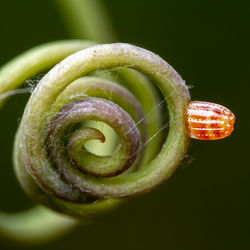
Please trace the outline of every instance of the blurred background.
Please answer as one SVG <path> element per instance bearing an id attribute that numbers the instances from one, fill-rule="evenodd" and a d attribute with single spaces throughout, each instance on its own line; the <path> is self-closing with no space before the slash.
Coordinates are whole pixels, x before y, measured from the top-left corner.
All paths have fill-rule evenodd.
<path id="1" fill-rule="evenodd" d="M 250 249 L 250 189 L 249 128 L 250 55 L 250 33 L 249 29 L 250 19 L 250 1 L 246 0 L 231 1 L 229 0 L 211 1 L 193 0 L 156 0 L 152 1 L 138 0 L 119 1 L 115 0 L 103 0 L 119 41 L 131 43 L 148 49 L 158 54 L 176 69 L 188 85 L 194 86 L 190 89 L 193 100 L 209 101 L 222 104 L 232 110 L 236 117 L 236 128 L 231 136 L 221 141 L 191 141 L 187 157 L 174 175 L 162 185 L 151 193 L 133 199 L 115 212 L 104 216 L 85 226 L 80 227 L 64 237 L 45 245 L 29 248 L 33 249 L 86 249 L 133 250 L 166 249 L 173 250 Z M 53 1 L 49 0 L 37 1 L 30 0 L 16 1 L 0 1 L 0 29 L 1 33 L 0 46 L 0 65 L 31 47 L 50 41 L 72 38 L 64 26 L 64 22 Z M 12 97 L 1 110 L 0 129 L 1 133 L 0 148 L 1 166 L 0 183 L 1 211 L 21 211 L 31 206 L 32 202 L 22 191 L 14 176 L 12 168 L 12 149 L 15 133 L 29 94 Z M 14 249 L 19 247 L 0 242 L 0 249 Z"/>

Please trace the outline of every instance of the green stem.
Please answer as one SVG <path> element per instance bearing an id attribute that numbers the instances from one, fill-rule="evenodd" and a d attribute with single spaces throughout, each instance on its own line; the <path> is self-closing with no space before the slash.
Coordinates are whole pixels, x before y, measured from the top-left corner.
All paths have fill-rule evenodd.
<path id="1" fill-rule="evenodd" d="M 78 38 L 88 39 L 102 43 L 113 42 L 117 40 L 111 26 L 104 7 L 101 0 L 55 0 L 70 31 Z M 152 160 L 159 151 L 162 143 L 162 133 L 158 133 L 162 126 L 161 107 L 155 108 L 160 101 L 156 91 L 151 81 L 138 72 L 132 70 L 130 69 L 120 68 L 113 73 L 115 74 L 110 74 L 108 78 L 115 81 L 119 78 L 119 83 L 125 87 L 133 93 L 140 103 L 143 103 L 142 109 L 147 116 L 147 136 L 152 139 L 147 146 L 142 165 L 146 165 L 151 160 Z M 94 127 L 98 129 L 102 128 L 107 136 L 109 142 L 105 147 L 106 154 L 111 153 L 113 149 L 112 145 L 116 143 L 116 137 L 113 131 L 106 125 L 100 122 L 98 123 L 88 122 L 89 126 Z M 94 146 L 96 152 L 103 152 L 103 146 L 96 142 L 92 144 L 92 149 Z M 100 77 L 107 77 L 106 73 L 105 74 L 101 73 Z M 145 91 L 141 91 L 142 88 Z"/>
<path id="2" fill-rule="evenodd" d="M 77 223 L 77 219 L 89 219 L 100 215 L 117 207 L 130 197 L 150 191 L 171 176 L 185 155 L 189 141 L 185 128 L 185 113 L 187 104 L 190 100 L 189 92 L 184 82 L 174 69 L 158 56 L 146 50 L 127 44 L 110 44 L 93 46 L 93 42 L 75 41 L 48 44 L 38 47 L 27 52 L 12 61 L 0 70 L 0 93 L 4 94 L 16 88 L 33 75 L 53 67 L 42 79 L 33 92 L 26 107 L 15 141 L 13 158 L 17 177 L 25 191 L 37 202 L 72 218 L 67 218 L 42 207 L 34 208 L 24 213 L 11 215 L 0 213 L 0 229 L 6 236 L 31 243 L 44 242 L 67 231 Z M 96 1 L 63 0 L 59 2 L 68 8 L 72 24 L 81 36 L 85 34 L 97 41 L 108 41 L 111 37 L 105 28 L 101 28 L 98 13 L 98 6 Z M 119 143 L 113 154 L 104 156 L 86 152 L 85 142 L 94 139 L 104 141 L 104 135 L 98 130 L 86 127 L 86 122 L 95 120 L 107 123 L 115 132 L 119 139 Z M 170 128 L 166 142 L 161 145 L 161 137 L 156 136 L 162 129 L 160 109 L 156 108 L 158 99 L 149 79 L 159 88 L 168 105 L 170 120 Z M 115 72 L 110 74 L 111 81 L 106 79 L 103 73 L 99 74 L 100 70 Z M 86 33 L 83 33 L 80 27 L 85 27 Z M 47 229 L 52 227 L 53 233 Z M 117 82 L 125 87 L 119 86 Z"/>
<path id="3" fill-rule="evenodd" d="M 19 87 L 28 79 L 34 75 L 52 67 L 66 57 L 75 52 L 94 44 L 93 42 L 72 40 L 73 41 L 65 41 L 55 42 L 39 46 L 28 51 L 14 59 L 1 68 L 0 73 L 0 93 L 3 94 Z M 41 206 L 38 206 L 23 213 L 11 214 L 0 212 L 0 232 L 8 238 L 13 239 L 31 244 L 45 242 L 63 234 L 69 231 L 69 229 L 76 225 L 76 220 L 70 219 L 65 219 L 65 217 L 55 213 Z M 7 98 L 1 99 L 0 105 L 3 105 Z M 48 228 L 53 230 L 53 234 Z"/>
<path id="4" fill-rule="evenodd" d="M 70 231 L 75 226 L 77 222 L 71 218 L 59 214 L 41 206 L 37 206 L 31 209 L 24 212 L 13 214 L 0 213 L 0 231 L 3 237 L 11 240 L 15 239 L 15 241 L 21 242 L 25 244 L 32 242 L 34 244 L 38 244 L 42 242 L 51 240 L 65 233 Z"/>
<path id="5" fill-rule="evenodd" d="M 102 197 L 124 197 L 149 190 L 162 182 L 171 175 L 180 162 L 186 151 L 186 147 L 188 142 L 185 127 L 185 112 L 186 106 L 190 99 L 186 85 L 175 71 L 164 61 L 159 57 L 152 53 L 134 46 L 126 44 L 111 44 L 107 45 L 94 46 L 74 54 L 67 58 L 55 67 L 42 79 L 33 93 L 26 107 L 20 127 L 21 149 L 22 149 L 21 156 L 28 172 L 33 178 L 37 180 L 40 187 L 48 192 L 54 193 L 61 197 L 65 197 L 69 194 L 68 199 L 73 199 L 72 194 L 72 188 L 62 181 L 60 177 L 48 160 L 44 143 L 44 131 L 48 125 L 47 114 L 51 105 L 62 90 L 74 80 L 92 71 L 99 69 L 107 69 L 119 66 L 130 67 L 143 72 L 153 79 L 161 90 L 168 103 L 171 124 L 167 142 L 163 146 L 161 151 L 156 158 L 152 161 L 147 169 L 141 169 L 135 174 L 127 176 L 119 176 L 102 180 L 91 177 L 87 177 L 83 174 L 78 177 L 79 173 L 74 170 L 74 168 L 58 169 L 65 179 L 73 179 L 74 186 L 91 193 L 95 196 Z M 57 180 L 56 185 L 53 180 Z M 176 93 L 173 95 L 168 95 L 172 93 Z"/>
<path id="6" fill-rule="evenodd" d="M 15 58 L 9 62 L 0 69 L 0 83 L 1 81 L 0 90 L 0 95 L 17 88 L 21 86 L 25 81 L 35 75 L 48 69 L 52 67 L 58 63 L 66 57 L 75 52 L 95 44 L 93 42 L 77 40 L 69 40 L 65 41 L 54 42 L 47 44 L 41 45 L 29 50 L 21 55 Z M 1 100 L 0 105 L 7 99 Z"/>
<path id="7" fill-rule="evenodd" d="M 101 43 L 113 42 L 116 40 L 114 32 L 113 32 L 111 23 L 104 7 L 101 0 L 55 0 L 55 2 L 62 15 L 65 25 L 68 29 L 72 37 L 84 39 L 89 39 L 96 42 Z M 101 155 L 105 155 L 111 154 L 114 149 L 114 146 L 117 142 L 117 138 L 115 133 L 108 125 L 101 122 L 95 122 L 89 121 L 85 123 L 89 126 L 98 129 L 102 129 L 103 132 L 107 139 L 104 147 L 101 143 L 90 141 L 87 147 L 91 150 Z"/>
<path id="8" fill-rule="evenodd" d="M 62 13 L 63 20 L 66 26 L 72 35 L 72 37 L 83 39 L 87 39 L 95 41 L 102 43 L 112 42 L 116 39 L 113 31 L 111 28 L 111 24 L 109 20 L 108 16 L 104 7 L 101 0 L 55 0 L 55 1 Z"/>

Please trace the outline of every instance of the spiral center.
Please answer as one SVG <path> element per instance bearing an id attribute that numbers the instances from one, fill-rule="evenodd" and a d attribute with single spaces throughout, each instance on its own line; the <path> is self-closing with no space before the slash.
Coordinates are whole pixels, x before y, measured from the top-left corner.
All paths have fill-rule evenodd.
<path id="1" fill-rule="evenodd" d="M 84 128 L 85 127 L 92 127 L 98 129 L 103 134 L 105 138 L 105 142 L 101 142 L 100 140 L 91 140 L 85 143 L 84 146 L 89 152 L 94 154 L 98 156 L 109 156 L 113 154 L 118 145 L 118 137 L 116 133 L 112 127 L 107 124 L 102 122 L 92 121 L 87 121 L 83 123 Z"/>

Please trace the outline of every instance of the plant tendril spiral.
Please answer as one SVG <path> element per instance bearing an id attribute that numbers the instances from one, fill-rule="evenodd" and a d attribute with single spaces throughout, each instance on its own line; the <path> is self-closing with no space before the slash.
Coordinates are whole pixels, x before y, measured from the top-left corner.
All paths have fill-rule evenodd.
<path id="1" fill-rule="evenodd" d="M 14 151 L 14 158 L 15 168 L 18 178 L 26 192 L 38 202 L 55 210 L 76 217 L 85 217 L 97 215 L 102 211 L 108 210 L 121 202 L 120 198 L 126 198 L 147 192 L 160 184 L 172 174 L 185 154 L 189 140 L 185 130 L 185 112 L 186 106 L 189 101 L 189 94 L 186 86 L 178 74 L 164 61 L 158 56 L 144 49 L 128 44 L 117 44 L 95 45 L 89 42 L 73 41 L 54 43 L 39 47 L 28 52 L 3 68 L 1 74 L 2 84 L 3 93 L 19 86 L 34 73 L 38 73 L 59 61 L 68 54 L 72 54 L 52 68 L 41 80 L 33 92 L 26 106 L 16 137 Z M 155 106 L 157 102 L 156 94 L 150 90 L 148 79 L 140 73 L 145 75 L 159 87 L 168 104 L 171 125 L 166 142 L 155 148 L 155 140 L 158 144 L 162 140 L 156 136 L 142 151 L 140 147 L 161 128 L 161 122 L 155 120 L 158 115 L 159 110 L 150 113 L 148 107 L 139 102 L 137 98 L 138 94 L 130 93 L 129 89 L 137 80 L 139 87 L 146 86 L 144 93 Z M 105 141 L 105 135 L 99 130 L 93 127 L 89 127 L 86 121 L 97 121 L 105 123 L 112 127 L 117 135 L 119 142 L 111 155 L 101 156 L 88 151 L 85 146 L 86 141 L 95 140 Z M 122 86 L 110 79 L 105 78 L 99 72 L 96 76 L 90 75 L 99 70 L 112 70 L 118 67 L 120 77 L 132 79 L 132 82 L 124 81 Z M 19 66 L 28 65 L 24 71 Z"/>
<path id="2" fill-rule="evenodd" d="M 129 198 L 150 191 L 171 176 L 185 155 L 189 142 L 189 138 L 186 132 L 185 116 L 186 108 L 190 100 L 188 89 L 181 78 L 172 67 L 154 53 L 132 45 L 119 43 L 97 45 L 91 41 L 70 40 L 46 44 L 30 50 L 3 66 L 0 72 L 0 94 L 6 96 L 1 101 L 2 106 L 7 98 L 6 93 L 13 91 L 34 75 L 49 69 L 48 73 L 43 77 L 35 88 L 25 108 L 23 116 L 15 138 L 13 155 L 15 171 L 22 188 L 37 202 L 61 214 L 56 214 L 42 207 L 33 208 L 20 218 L 0 212 L 0 231 L 10 236 L 25 241 L 40 241 L 44 238 L 52 238 L 71 228 L 80 219 L 96 217 L 117 207 Z M 52 229 L 47 232 L 37 228 L 33 225 L 25 231 L 23 227 L 13 226 L 10 221 L 19 221 L 20 225 L 28 221 L 23 217 L 33 218 L 39 214 L 41 223 L 49 223 L 44 228 L 51 226 Z M 166 138 L 161 132 L 167 126 L 162 124 L 162 107 L 167 102 L 170 127 Z M 92 152 L 86 144 L 99 140 L 108 150 L 108 154 L 100 155 L 92 145 Z M 101 130 L 99 125 L 112 128 L 108 133 Z M 160 90 L 163 100 L 159 99 L 155 86 Z"/>
<path id="3" fill-rule="evenodd" d="M 84 40 L 69 40 L 50 43 L 32 49 L 15 58 L 0 69 L 0 105 L 3 105 L 7 98 L 15 93 L 23 93 L 28 91 L 19 88 L 23 83 L 37 74 L 48 71 L 34 88 L 26 106 L 15 138 L 13 154 L 14 170 L 21 185 L 27 194 L 40 205 L 21 213 L 11 214 L 0 212 L 0 233 L 8 238 L 28 243 L 38 243 L 50 240 L 68 231 L 80 221 L 91 219 L 114 209 L 130 198 L 150 191 L 168 179 L 174 172 L 185 156 L 191 136 L 198 139 L 217 140 L 229 135 L 233 131 L 234 115 L 227 109 L 219 105 L 205 102 L 190 102 L 189 91 L 183 80 L 171 66 L 156 54 L 136 46 L 124 43 L 99 44 Z M 112 32 L 109 28 L 105 13 L 97 1 L 87 0 L 61 0 L 57 3 L 68 18 L 77 34 L 84 35 L 101 43 L 115 40 Z M 168 135 L 162 131 L 169 126 Z M 162 118 L 168 112 L 169 120 Z"/>
<path id="4" fill-rule="evenodd" d="M 52 199 L 56 197 L 72 203 L 72 211 L 68 211 L 70 215 L 78 216 L 78 210 L 74 208 L 74 203 L 83 203 L 87 196 L 92 196 L 96 198 L 95 203 L 102 202 L 104 198 L 122 198 L 136 195 L 150 190 L 161 183 L 171 175 L 185 154 L 188 142 L 187 136 L 185 132 L 185 109 L 189 99 L 189 94 L 184 83 L 175 71 L 164 61 L 156 55 L 141 48 L 126 44 L 108 44 L 92 46 L 69 56 L 58 64 L 43 77 L 33 92 L 26 107 L 17 135 L 15 146 L 15 152 L 19 160 L 15 162 L 18 176 L 26 190 L 30 193 L 30 188 L 25 187 L 26 183 L 32 182 L 35 187 L 48 195 Z M 143 122 L 139 128 L 134 124 L 143 118 L 143 110 L 135 97 L 123 87 L 109 81 L 93 77 L 78 78 L 97 70 L 114 68 L 118 66 L 135 69 L 142 72 L 152 79 L 159 87 L 166 98 L 169 108 L 170 120 L 175 120 L 170 127 L 169 134 L 159 153 L 151 160 L 141 166 L 142 157 L 136 160 L 137 153 L 142 141 L 145 141 L 147 130 Z M 119 139 L 119 144 L 111 156 L 98 156 L 85 149 L 84 144 L 89 140 L 97 139 L 104 141 L 104 135 L 95 129 L 83 126 L 84 121 L 99 121 L 107 124 L 114 129 Z M 42 203 L 53 208 L 50 202 L 42 200 Z M 139 154 L 147 154 L 147 149 Z M 133 171 L 125 171 L 132 166 Z M 37 195 L 32 193 L 33 198 L 37 199 Z M 94 92 L 94 98 L 88 95 Z M 173 96 L 168 94 L 175 91 Z M 110 100 L 117 100 L 116 104 Z M 25 171 L 25 175 L 20 173 Z"/>

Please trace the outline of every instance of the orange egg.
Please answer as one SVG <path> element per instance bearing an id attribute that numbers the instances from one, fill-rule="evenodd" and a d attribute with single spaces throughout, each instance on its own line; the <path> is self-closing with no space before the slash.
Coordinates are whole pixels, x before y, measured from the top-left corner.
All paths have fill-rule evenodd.
<path id="1" fill-rule="evenodd" d="M 205 140 L 215 140 L 224 138 L 230 135 L 234 129 L 235 116 L 230 110 L 223 106 L 218 104 L 208 102 L 196 101 L 191 101 L 187 107 L 186 116 L 186 122 L 187 132 L 189 136 L 196 139 Z"/>

